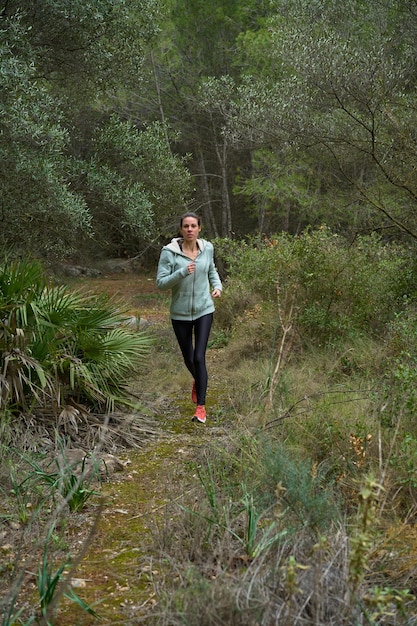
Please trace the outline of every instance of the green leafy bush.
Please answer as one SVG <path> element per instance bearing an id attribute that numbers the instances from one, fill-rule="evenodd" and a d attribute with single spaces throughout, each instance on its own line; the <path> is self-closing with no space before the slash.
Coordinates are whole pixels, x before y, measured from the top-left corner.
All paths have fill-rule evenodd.
<path id="1" fill-rule="evenodd" d="M 261 501 L 264 509 L 281 501 L 285 517 L 286 527 L 298 528 L 308 526 L 317 531 L 322 530 L 338 519 L 338 508 L 335 494 L 337 490 L 331 480 L 324 464 L 320 466 L 313 467 L 313 463 L 294 456 L 289 448 L 269 438 L 269 442 L 260 440 L 257 478 L 259 482 L 258 497 Z"/>
<path id="2" fill-rule="evenodd" d="M 281 234 L 266 240 L 254 239 L 246 242 L 216 241 L 216 251 L 221 263 L 227 270 L 227 304 L 218 306 L 218 320 L 226 327 L 232 327 L 236 318 L 241 319 L 242 315 L 256 303 L 273 303 L 275 307 L 275 318 L 269 323 L 274 324 L 281 310 L 288 306 L 290 299 L 294 302 L 294 320 L 302 340 L 322 345 L 365 333 L 379 334 L 402 306 L 405 296 L 413 296 L 415 291 L 413 283 L 413 264 L 409 251 L 395 244 L 385 244 L 377 236 L 358 237 L 352 244 L 326 227 L 307 232 L 297 237 Z"/>
<path id="3" fill-rule="evenodd" d="M 381 412 L 381 422 L 386 426 L 398 425 L 402 420 L 402 427 L 417 437 L 417 430 L 415 426 L 415 414 L 417 403 L 417 332 L 416 328 L 417 314 L 412 302 L 405 300 L 403 310 L 395 314 L 387 329 L 385 340 L 386 354 L 384 361 L 384 373 L 381 378 L 379 395 L 380 403 L 383 408 Z"/>

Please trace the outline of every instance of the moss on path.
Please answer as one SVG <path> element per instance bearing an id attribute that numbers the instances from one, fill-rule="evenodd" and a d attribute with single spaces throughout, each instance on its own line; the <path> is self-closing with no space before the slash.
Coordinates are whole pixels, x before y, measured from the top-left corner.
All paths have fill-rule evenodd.
<path id="1" fill-rule="evenodd" d="M 208 438 L 222 434 L 222 429 L 215 425 L 195 425 L 190 421 L 188 414 L 171 420 L 173 428 L 160 439 L 149 443 L 140 451 L 132 451 L 118 456 L 125 463 L 125 469 L 102 487 L 103 505 L 96 534 L 85 557 L 77 568 L 73 582 L 78 595 L 95 608 L 101 618 L 99 624 L 137 624 L 149 614 L 149 610 L 159 600 L 155 595 L 155 579 L 160 573 L 152 567 L 152 551 L 158 540 L 158 534 L 165 523 L 166 505 L 174 500 L 180 504 L 183 495 L 193 489 L 196 478 L 191 469 L 196 450 L 207 443 Z M 95 618 L 88 615 L 73 603 L 63 599 L 55 624 L 59 626 L 87 626 L 98 623 Z M 85 540 L 81 531 L 79 540 L 74 536 L 75 543 Z M 90 523 L 93 524 L 94 511 L 92 506 Z"/>
<path id="2" fill-rule="evenodd" d="M 206 445 L 208 440 L 223 434 L 221 411 L 218 406 L 208 404 L 209 416 L 207 425 L 197 425 L 191 422 L 192 409 L 188 392 L 176 389 L 175 397 L 166 398 L 163 392 L 154 392 L 153 405 L 157 427 L 161 432 L 161 437 L 149 442 L 140 450 L 130 450 L 117 454 L 125 467 L 124 471 L 113 475 L 110 481 L 102 486 L 101 495 L 102 507 L 96 533 L 86 554 L 74 573 L 73 585 L 78 595 L 100 615 L 100 621 L 64 598 L 60 603 L 55 622 L 56 626 L 88 626 L 92 624 L 128 626 L 146 622 L 146 617 L 159 600 L 155 594 L 159 572 L 153 565 L 153 551 L 162 527 L 166 523 L 167 505 L 174 500 L 180 504 L 183 495 L 193 489 L 196 478 L 192 471 L 192 461 L 200 447 Z M 167 323 L 166 302 L 160 299 L 149 277 L 131 274 L 101 279 L 91 279 L 80 286 L 97 292 L 103 291 L 129 302 L 132 313 L 157 323 Z M 76 555 L 85 541 L 100 505 L 98 500 L 92 505 L 83 528 L 73 529 L 72 553 Z M 222 385 L 214 372 L 212 381 L 213 389 Z"/>

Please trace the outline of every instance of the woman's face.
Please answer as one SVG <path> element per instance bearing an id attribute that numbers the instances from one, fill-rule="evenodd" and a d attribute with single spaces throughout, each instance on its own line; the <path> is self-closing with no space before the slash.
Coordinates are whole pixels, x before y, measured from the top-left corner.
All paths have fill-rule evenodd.
<path id="1" fill-rule="evenodd" d="M 185 241 L 189 241 L 193 242 L 198 238 L 201 228 L 198 223 L 198 219 L 191 217 L 185 217 L 182 222 L 181 229 L 181 233 Z"/>

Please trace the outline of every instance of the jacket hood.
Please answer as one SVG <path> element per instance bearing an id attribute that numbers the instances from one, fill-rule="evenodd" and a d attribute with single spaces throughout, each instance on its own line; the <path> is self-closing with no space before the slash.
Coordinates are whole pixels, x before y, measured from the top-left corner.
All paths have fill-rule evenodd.
<path id="1" fill-rule="evenodd" d="M 163 248 L 179 254 L 184 254 L 181 249 L 179 243 L 183 240 L 181 237 L 177 237 L 170 240 L 172 241 L 163 247 Z M 200 250 L 201 251 L 203 251 L 206 246 L 206 241 L 203 239 L 197 239 L 197 243 Z"/>

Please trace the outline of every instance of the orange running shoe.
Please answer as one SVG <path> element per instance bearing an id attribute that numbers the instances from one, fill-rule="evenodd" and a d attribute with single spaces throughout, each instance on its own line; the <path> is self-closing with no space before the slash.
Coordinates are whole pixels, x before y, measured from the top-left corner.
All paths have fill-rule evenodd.
<path id="1" fill-rule="evenodd" d="M 196 385 L 195 381 L 193 381 L 192 391 L 191 396 L 193 403 L 197 404 L 197 400 Z"/>
<path id="2" fill-rule="evenodd" d="M 203 423 L 203 425 L 206 421 L 206 413 L 205 406 L 201 405 L 197 405 L 195 413 L 191 421 Z"/>

